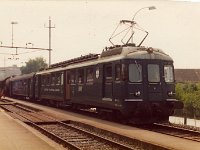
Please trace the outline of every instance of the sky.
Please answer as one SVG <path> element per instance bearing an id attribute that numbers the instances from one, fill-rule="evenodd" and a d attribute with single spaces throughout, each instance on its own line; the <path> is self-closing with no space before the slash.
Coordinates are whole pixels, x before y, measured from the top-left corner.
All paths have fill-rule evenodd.
<path id="1" fill-rule="evenodd" d="M 150 6 L 156 6 L 155 10 L 144 9 L 137 13 L 135 20 L 142 28 L 149 32 L 149 35 L 142 45 L 146 47 L 153 47 L 162 49 L 166 53 L 170 55 L 173 59 L 175 68 L 200 69 L 200 1 L 194 0 L 177 1 L 171 0 L 112 0 L 108 1 L 104 0 L 61 0 L 57 1 L 51 0 L 48 1 L 44 0 L 37 1 L 29 0 L 25 1 L 19 0 L 0 1 L 0 44 L 4 46 L 12 46 L 12 27 L 11 22 L 14 21 L 18 23 L 13 25 L 13 45 L 16 46 L 25 47 L 27 43 L 33 43 L 33 47 L 48 48 L 48 21 L 50 16 L 52 23 L 52 36 L 52 40 L 51 49 L 52 47 L 51 64 L 56 63 L 91 53 L 101 53 L 106 46 L 111 46 L 109 39 L 114 30 L 117 26 L 120 20 L 131 20 L 136 12 L 142 8 Z M 0 48 L 0 67 L 6 67 L 14 65 L 20 66 L 25 65 L 25 62 L 36 57 L 44 57 L 48 63 L 48 59 L 49 55 L 48 51 L 39 51 L 31 52 L 31 50 L 18 49 L 19 55 L 15 56 L 9 55 L 15 53 L 16 49 Z"/>

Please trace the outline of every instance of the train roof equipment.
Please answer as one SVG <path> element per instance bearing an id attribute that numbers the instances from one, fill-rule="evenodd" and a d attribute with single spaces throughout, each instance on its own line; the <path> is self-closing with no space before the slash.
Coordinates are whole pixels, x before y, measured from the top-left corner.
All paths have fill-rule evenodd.
<path id="1" fill-rule="evenodd" d="M 61 67 L 64 67 L 72 64 L 79 63 L 91 60 L 98 59 L 99 55 L 100 54 L 90 54 L 82 56 L 76 58 L 64 61 L 50 65 L 49 69 Z"/>

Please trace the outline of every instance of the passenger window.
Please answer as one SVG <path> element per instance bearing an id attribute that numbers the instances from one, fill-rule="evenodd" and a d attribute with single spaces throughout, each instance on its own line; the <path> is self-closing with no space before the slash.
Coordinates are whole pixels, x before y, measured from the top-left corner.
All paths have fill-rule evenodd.
<path id="1" fill-rule="evenodd" d="M 66 74 L 68 74 L 68 80 L 69 78 L 68 82 L 69 80 L 69 84 L 75 84 L 75 71 L 70 71 Z"/>
<path id="2" fill-rule="evenodd" d="M 41 84 L 43 86 L 45 86 L 46 82 L 46 80 L 45 76 L 42 76 L 43 81 L 42 79 Z M 38 80 L 36 80 L 36 84 L 38 84 Z"/>
<path id="3" fill-rule="evenodd" d="M 60 85 L 61 81 L 61 74 L 59 73 L 57 73 L 55 77 L 55 83 L 56 85 Z"/>
<path id="4" fill-rule="evenodd" d="M 106 81 L 110 82 L 111 80 L 112 82 L 112 66 L 110 65 L 111 66 L 107 66 L 105 69 L 105 77 Z"/>
<path id="5" fill-rule="evenodd" d="M 86 72 L 87 73 L 86 76 L 86 81 L 87 83 L 92 82 L 93 82 L 93 68 L 88 68 Z"/>
<path id="6" fill-rule="evenodd" d="M 61 74 L 61 78 L 59 79 L 61 79 L 60 84 L 63 85 L 63 71 Z"/>
<path id="7" fill-rule="evenodd" d="M 115 67 L 115 80 L 118 81 L 121 79 L 121 65 L 119 64 L 118 63 Z"/>
<path id="8" fill-rule="evenodd" d="M 48 76 L 41 76 L 41 84 L 42 82 L 44 86 L 47 86 L 48 83 L 46 82 L 48 82 L 47 77 Z"/>
<path id="9" fill-rule="evenodd" d="M 148 64 L 148 81 L 151 82 L 160 82 L 160 74 L 159 65 L 155 64 Z"/>
<path id="10" fill-rule="evenodd" d="M 55 75 L 53 73 L 51 76 L 51 85 L 55 85 Z"/>
<path id="11" fill-rule="evenodd" d="M 38 77 L 36 77 L 35 84 L 36 88 L 38 84 Z M 42 85 L 43 87 L 43 82 Z"/>
<path id="12" fill-rule="evenodd" d="M 76 80 L 78 80 L 78 84 L 83 84 L 84 82 L 84 70 L 83 69 L 79 69 L 78 72 L 78 77 L 77 75 L 78 79 Z"/>
<path id="13" fill-rule="evenodd" d="M 98 79 L 100 75 L 100 70 L 98 66 L 96 69 L 96 75 L 95 75 L 97 79 Z"/>

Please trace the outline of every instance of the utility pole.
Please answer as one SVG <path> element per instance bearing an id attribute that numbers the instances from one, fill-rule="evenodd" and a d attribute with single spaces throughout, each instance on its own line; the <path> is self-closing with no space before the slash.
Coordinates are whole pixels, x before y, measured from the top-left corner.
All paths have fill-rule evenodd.
<path id="1" fill-rule="evenodd" d="M 14 41 L 14 35 L 13 26 L 14 24 L 18 24 L 19 23 L 13 21 L 11 22 L 12 30 L 12 48 L 14 44 L 13 39 Z"/>
<path id="2" fill-rule="evenodd" d="M 51 19 L 49 16 L 49 25 L 46 27 L 46 26 L 44 27 L 50 29 L 49 30 L 49 68 L 51 64 L 51 49 L 52 51 L 51 46 L 51 29 L 56 27 L 54 26 L 56 25 L 52 26 L 51 23 Z"/>
<path id="3" fill-rule="evenodd" d="M 15 21 L 12 21 L 11 24 L 11 28 L 12 26 L 11 30 L 12 28 L 11 33 L 11 45 L 2 45 L 3 43 L 4 42 L 0 41 L 0 48 L 16 49 L 16 52 L 14 53 L 3 53 L 7 55 L 12 55 L 13 58 L 7 58 L 9 59 L 13 59 L 15 58 L 13 57 L 18 55 L 28 53 L 26 52 L 22 53 L 18 53 L 18 49 L 28 49 L 36 51 L 40 50 L 44 50 L 49 51 L 49 67 L 51 64 L 51 49 L 52 51 L 51 46 L 51 28 L 55 28 L 56 27 L 52 27 L 51 24 L 51 19 L 49 16 L 49 26 L 45 28 L 49 28 L 49 46 L 48 50 L 47 48 L 35 47 L 33 47 L 33 44 L 29 42 L 30 43 L 26 43 L 26 46 L 15 46 L 14 41 L 14 25 L 19 23 Z M 5 60 L 5 56 L 4 58 L 4 67 L 6 63 Z M 32 45 L 32 47 L 29 47 L 29 45 Z M 20 58 L 16 58 L 16 60 L 18 59 Z"/>

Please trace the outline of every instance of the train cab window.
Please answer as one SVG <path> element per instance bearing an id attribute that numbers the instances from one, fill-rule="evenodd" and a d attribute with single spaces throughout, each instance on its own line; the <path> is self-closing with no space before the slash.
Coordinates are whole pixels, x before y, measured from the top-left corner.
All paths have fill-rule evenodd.
<path id="1" fill-rule="evenodd" d="M 164 76 L 165 82 L 174 82 L 174 80 L 173 67 L 170 65 L 165 65 L 164 68 Z"/>
<path id="2" fill-rule="evenodd" d="M 86 82 L 89 83 L 93 82 L 93 68 L 88 68 L 86 71 Z"/>
<path id="3" fill-rule="evenodd" d="M 77 76 L 77 80 L 78 84 L 83 84 L 84 82 L 84 70 L 83 69 L 79 69 L 78 72 Z"/>
<path id="4" fill-rule="evenodd" d="M 115 67 L 115 80 L 118 81 L 121 79 L 121 65 L 119 64 L 118 63 Z"/>
<path id="5" fill-rule="evenodd" d="M 106 66 L 105 69 L 105 78 L 107 82 L 113 81 L 112 80 L 112 66 L 110 65 L 108 66 Z"/>
<path id="6" fill-rule="evenodd" d="M 132 82 L 141 82 L 142 80 L 142 68 L 141 64 L 135 63 L 133 64 L 129 64 L 129 81 Z"/>
<path id="7" fill-rule="evenodd" d="M 159 65 L 155 64 L 148 64 L 148 81 L 151 82 L 160 82 L 160 72 Z"/>

